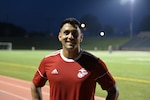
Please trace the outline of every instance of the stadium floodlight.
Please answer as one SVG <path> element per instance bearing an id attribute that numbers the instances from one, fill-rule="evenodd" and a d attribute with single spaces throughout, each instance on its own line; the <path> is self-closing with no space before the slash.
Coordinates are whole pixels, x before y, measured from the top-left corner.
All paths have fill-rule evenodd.
<path id="1" fill-rule="evenodd" d="M 134 4 L 135 0 L 130 0 L 132 4 L 133 2 Z"/>

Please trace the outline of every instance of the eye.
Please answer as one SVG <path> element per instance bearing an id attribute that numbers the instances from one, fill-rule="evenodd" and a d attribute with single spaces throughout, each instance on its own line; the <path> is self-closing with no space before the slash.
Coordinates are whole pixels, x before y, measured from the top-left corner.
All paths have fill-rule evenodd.
<path id="1" fill-rule="evenodd" d="M 63 32 L 65 36 L 66 35 L 73 34 L 71 35 L 75 38 L 77 38 L 79 34 L 77 30 L 71 30 L 73 31 L 67 30 L 66 30 Z"/>
<path id="2" fill-rule="evenodd" d="M 79 37 L 77 36 L 79 35 L 77 30 L 73 30 L 72 33 L 73 37 L 75 38 Z"/>
<path id="3" fill-rule="evenodd" d="M 63 32 L 65 33 L 63 34 L 67 35 L 71 32 L 68 30 L 67 30 Z"/>

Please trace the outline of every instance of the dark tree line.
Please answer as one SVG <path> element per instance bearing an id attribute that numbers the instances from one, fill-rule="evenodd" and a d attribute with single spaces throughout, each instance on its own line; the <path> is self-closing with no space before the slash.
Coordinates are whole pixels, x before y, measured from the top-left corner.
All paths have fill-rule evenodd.
<path id="1" fill-rule="evenodd" d="M 86 15 L 81 18 L 81 22 L 84 23 L 85 23 L 86 27 L 85 29 L 85 33 L 87 33 L 89 37 L 90 36 L 97 36 L 101 31 L 105 31 L 106 35 L 109 36 L 113 36 L 115 32 L 116 33 L 117 33 L 116 29 L 118 29 L 110 25 L 102 25 L 100 21 L 100 20 L 101 19 L 96 16 L 89 14 Z M 0 23 L 0 37 L 45 37 L 50 35 L 49 33 L 45 32 L 37 32 L 36 30 L 32 32 L 28 33 L 25 29 L 19 26 L 17 26 L 11 23 L 1 22 Z M 146 15 L 148 16 L 143 17 L 143 19 L 142 19 L 138 29 L 138 32 L 145 31 L 150 31 L 150 15 Z"/>
<path id="2" fill-rule="evenodd" d="M 0 36 L 3 37 L 20 37 L 25 36 L 26 32 L 27 31 L 23 28 L 19 26 L 14 25 L 14 24 L 2 22 L 0 22 Z"/>
<path id="3" fill-rule="evenodd" d="M 0 23 L 0 37 L 43 37 L 46 35 L 42 32 L 33 31 L 31 32 L 27 32 L 26 29 L 23 28 L 19 26 L 17 26 L 11 23 L 1 22 Z"/>
<path id="4" fill-rule="evenodd" d="M 85 32 L 90 36 L 94 36 L 97 35 L 102 31 L 103 31 L 107 34 L 104 35 L 111 36 L 116 35 L 117 31 L 117 28 L 112 27 L 114 26 L 108 25 L 102 25 L 100 21 L 100 18 L 96 17 L 98 16 L 94 16 L 92 15 L 88 14 L 86 15 L 81 18 L 81 22 L 84 23 L 86 23 L 86 28 Z M 150 15 L 146 15 L 148 16 L 144 16 L 140 23 L 138 24 L 140 24 L 138 30 L 138 32 L 146 31 L 150 31 Z M 123 33 L 129 33 L 129 28 L 121 31 L 125 32 Z M 119 32 L 118 34 L 120 34 Z"/>

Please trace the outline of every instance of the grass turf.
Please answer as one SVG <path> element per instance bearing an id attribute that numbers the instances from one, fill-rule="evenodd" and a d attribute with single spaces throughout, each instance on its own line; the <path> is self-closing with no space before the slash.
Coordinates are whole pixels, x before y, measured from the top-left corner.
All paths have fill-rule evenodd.
<path id="1" fill-rule="evenodd" d="M 119 100 L 149 100 L 150 96 L 150 90 L 149 92 L 150 82 L 150 56 L 150 52 L 145 52 L 135 51 L 137 52 L 131 51 L 115 51 L 111 53 L 111 54 L 106 51 L 89 51 L 92 53 L 103 60 L 106 64 L 108 68 L 116 80 L 119 88 L 120 93 Z M 8 51 L 4 50 L 6 51 L 0 51 L 0 75 L 4 75 L 13 77 L 29 81 L 31 81 L 34 74 L 41 60 L 44 56 L 49 54 L 54 51 L 27 51 L 22 50 Z M 101 90 L 100 86 L 98 85 L 97 84 L 96 95 L 99 96 L 105 97 L 106 96 L 106 92 Z"/>

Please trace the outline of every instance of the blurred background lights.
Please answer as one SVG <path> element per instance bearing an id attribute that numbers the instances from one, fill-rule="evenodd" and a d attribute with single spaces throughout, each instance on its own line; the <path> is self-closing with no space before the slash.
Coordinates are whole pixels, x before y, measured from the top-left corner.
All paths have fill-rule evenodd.
<path id="1" fill-rule="evenodd" d="M 100 33 L 100 36 L 104 36 L 105 34 L 104 30 L 103 32 L 102 30 Z"/>
<path id="2" fill-rule="evenodd" d="M 127 3 L 128 2 L 134 3 L 133 2 L 136 0 L 120 0 L 120 4 L 123 5 Z"/>
<path id="3" fill-rule="evenodd" d="M 85 28 L 85 24 L 83 22 L 81 25 L 81 28 Z"/>

